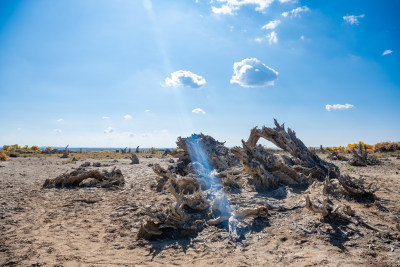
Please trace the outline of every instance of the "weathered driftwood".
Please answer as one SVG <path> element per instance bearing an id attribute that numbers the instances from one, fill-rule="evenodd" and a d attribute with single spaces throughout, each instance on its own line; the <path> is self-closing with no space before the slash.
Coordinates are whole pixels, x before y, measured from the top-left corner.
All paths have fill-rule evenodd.
<path id="1" fill-rule="evenodd" d="M 163 152 L 162 156 L 163 158 L 169 155 L 171 156 L 175 156 L 177 153 L 176 151 L 168 149 L 167 149 Z"/>
<path id="2" fill-rule="evenodd" d="M 260 129 L 256 127 L 251 130 L 249 138 L 246 142 L 242 140 L 242 147 L 234 147 L 231 151 L 240 161 L 244 167 L 244 171 L 248 173 L 253 177 L 254 183 L 257 188 L 267 188 L 281 183 L 288 184 L 298 184 L 305 180 L 313 178 L 321 180 L 327 176 L 332 177 L 338 177 L 340 174 L 338 167 L 319 158 L 314 151 L 309 150 L 290 128 L 286 131 L 284 125 L 281 125 L 274 119 L 275 128 L 264 127 Z M 261 137 L 273 143 L 280 148 L 288 152 L 293 157 L 281 156 L 277 155 L 257 144 Z"/>
<path id="3" fill-rule="evenodd" d="M 103 188 L 114 187 L 119 187 L 124 186 L 125 182 L 124 178 L 120 170 L 115 168 L 109 172 L 110 171 L 104 170 L 101 172 L 97 170 L 85 170 L 84 168 L 80 168 L 69 173 L 65 173 L 53 179 L 46 179 L 43 185 L 43 188 L 63 188 L 86 187 L 99 187 Z"/>
<path id="4" fill-rule="evenodd" d="M 375 165 L 380 164 L 379 160 L 376 159 L 373 155 L 369 155 L 367 151 L 368 150 L 363 149 L 362 143 L 360 142 L 359 141 L 358 148 L 356 151 L 353 147 L 352 151 L 353 155 L 351 159 L 347 162 L 351 165 L 354 166 L 360 166 Z"/>
<path id="5" fill-rule="evenodd" d="M 374 194 L 377 189 L 377 187 L 376 187 L 371 183 L 367 185 L 364 179 L 362 178 L 358 178 L 360 179 L 353 178 L 347 175 L 343 175 L 338 178 L 338 180 L 341 185 L 349 194 L 354 196 L 357 197 L 366 198 L 372 200 L 376 199 Z"/>
<path id="6" fill-rule="evenodd" d="M 131 163 L 129 164 L 139 164 L 139 160 L 136 154 L 132 153 L 131 154 Z"/>
<path id="7" fill-rule="evenodd" d="M 249 208 L 232 212 L 226 196 L 222 190 L 210 192 L 211 188 L 207 190 L 202 187 L 202 180 L 207 180 L 200 177 L 195 178 L 194 174 L 184 177 L 175 174 L 170 171 L 163 168 L 156 163 L 153 168 L 154 172 L 160 176 L 163 182 L 163 186 L 168 184 L 169 190 L 176 202 L 168 207 L 163 209 L 151 209 L 145 211 L 149 218 L 143 222 L 137 236 L 139 238 L 152 239 L 170 236 L 185 235 L 200 231 L 206 226 L 229 222 L 229 232 L 232 233 L 232 237 L 236 237 L 236 221 L 249 217 L 266 215 L 268 211 L 267 207 L 263 206 L 258 206 L 254 208 Z"/>
<path id="8" fill-rule="evenodd" d="M 330 205 L 328 200 L 324 200 L 322 204 L 319 200 L 318 204 L 314 203 L 310 200 L 309 196 L 305 196 L 306 203 L 305 208 L 315 213 L 321 214 L 322 218 L 327 221 L 342 220 L 352 223 L 356 225 L 361 225 L 369 229 L 373 230 L 377 232 L 385 232 L 385 234 L 390 235 L 390 233 L 378 228 L 371 225 L 358 216 L 356 216 L 356 212 L 348 205 L 336 205 L 334 208 L 331 203 Z"/>
<path id="9" fill-rule="evenodd" d="M 63 158 L 68 158 L 69 156 L 69 150 L 68 149 L 69 145 L 67 145 L 64 150 L 63 153 L 64 154 L 60 157 Z"/>
<path id="10" fill-rule="evenodd" d="M 191 162 L 198 162 L 203 165 L 207 164 L 211 166 L 211 168 L 218 171 L 222 171 L 234 166 L 238 166 L 239 162 L 230 152 L 230 150 L 226 147 L 224 142 L 220 142 L 216 140 L 212 137 L 201 133 L 202 134 L 194 134 L 189 137 L 183 138 L 179 136 L 177 142 L 177 147 L 184 150 L 183 155 L 179 156 L 179 159 L 184 158 L 187 164 Z"/>
<path id="11" fill-rule="evenodd" d="M 333 151 L 328 153 L 330 154 L 326 157 L 329 159 L 333 160 L 348 161 L 348 158 L 339 154 L 338 151 Z"/>

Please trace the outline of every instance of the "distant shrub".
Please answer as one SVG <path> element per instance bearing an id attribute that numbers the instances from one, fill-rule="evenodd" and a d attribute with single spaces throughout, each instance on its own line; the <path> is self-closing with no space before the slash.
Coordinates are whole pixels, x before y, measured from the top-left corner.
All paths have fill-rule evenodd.
<path id="1" fill-rule="evenodd" d="M 150 154 L 155 154 L 158 150 L 156 148 L 152 147 L 148 150 L 152 153 Z"/>
<path id="2" fill-rule="evenodd" d="M 48 146 L 43 150 L 46 152 L 51 152 L 53 150 L 52 147 Z"/>
<path id="3" fill-rule="evenodd" d="M 39 150 L 41 149 L 37 146 L 35 145 L 30 148 L 30 149 L 35 152 L 41 151 Z"/>
<path id="4" fill-rule="evenodd" d="M 7 154 L 2 151 L 0 151 L 0 161 L 7 161 L 8 159 L 8 158 Z"/>
<path id="5" fill-rule="evenodd" d="M 17 144 L 13 145 L 4 145 L 3 148 L 5 150 L 8 152 L 13 152 L 21 149 L 21 147 Z"/>
<path id="6" fill-rule="evenodd" d="M 375 151 L 378 152 L 392 152 L 400 150 L 400 142 L 383 142 L 375 144 Z"/>
<path id="7" fill-rule="evenodd" d="M 360 142 L 362 144 L 362 148 L 365 150 L 369 151 L 373 151 L 374 150 L 374 146 L 369 144 L 365 144 L 365 143 L 361 141 L 358 143 L 352 144 L 348 144 L 344 150 L 349 151 L 354 150 L 352 149 L 358 150 L 358 146 Z"/>

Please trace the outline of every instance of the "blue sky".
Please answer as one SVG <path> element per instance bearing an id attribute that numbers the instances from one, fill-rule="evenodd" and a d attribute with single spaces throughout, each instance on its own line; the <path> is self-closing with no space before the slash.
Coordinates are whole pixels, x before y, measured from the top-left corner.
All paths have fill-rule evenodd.
<path id="1" fill-rule="evenodd" d="M 204 0 L 114 0 L 39 0 L 13 1 L 2 0 L 0 4 L 0 131 L 0 145 L 4 144 L 101 147 L 174 147 L 177 136 L 185 136 L 195 132 L 207 133 L 231 146 L 240 145 L 240 140 L 247 138 L 252 127 L 265 125 L 272 126 L 274 118 L 292 128 L 307 146 L 332 146 L 363 141 L 369 143 L 400 140 L 400 56 L 400 21 L 398 17 L 400 1 L 362 1 Z"/>

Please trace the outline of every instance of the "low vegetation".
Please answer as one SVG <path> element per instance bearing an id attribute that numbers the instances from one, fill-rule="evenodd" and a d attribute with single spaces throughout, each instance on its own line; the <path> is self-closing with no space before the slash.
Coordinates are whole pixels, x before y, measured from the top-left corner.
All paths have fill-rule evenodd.
<path id="1" fill-rule="evenodd" d="M 8 155 L 2 151 L 0 151 L 0 161 L 7 161 L 8 159 Z"/>

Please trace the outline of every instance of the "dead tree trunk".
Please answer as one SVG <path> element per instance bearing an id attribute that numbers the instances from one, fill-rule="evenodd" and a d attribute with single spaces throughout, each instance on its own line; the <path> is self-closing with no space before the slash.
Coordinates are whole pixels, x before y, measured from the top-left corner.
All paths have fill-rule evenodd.
<path id="1" fill-rule="evenodd" d="M 64 150 L 63 153 L 64 154 L 60 157 L 63 158 L 68 158 L 69 154 L 69 150 L 68 149 L 69 145 L 67 145 Z"/>
<path id="2" fill-rule="evenodd" d="M 314 178 L 322 180 L 327 176 L 334 178 L 341 176 L 338 167 L 319 158 L 314 151 L 309 150 L 290 128 L 286 131 L 283 124 L 281 126 L 274 118 L 275 128 L 264 127 L 260 129 L 256 127 L 252 129 L 249 137 L 246 142 L 242 140 L 243 147 L 234 147 L 231 151 L 242 163 L 245 171 L 253 177 L 256 187 L 261 188 L 266 188 L 280 183 L 289 184 L 295 184 L 310 178 Z M 256 144 L 261 137 L 273 143 L 280 148 L 290 153 L 292 159 L 284 156 L 280 157 L 271 152 L 266 150 L 261 146 Z"/>
<path id="3" fill-rule="evenodd" d="M 354 148 L 352 149 L 353 157 L 349 160 L 349 164 L 353 166 L 359 166 L 376 165 L 380 163 L 374 156 L 368 154 L 367 150 L 364 150 L 361 142 L 359 142 L 358 147 L 358 148 L 356 151 Z"/>
<path id="4" fill-rule="evenodd" d="M 139 164 L 139 160 L 137 156 L 135 155 L 137 154 L 131 153 L 131 164 Z"/>

